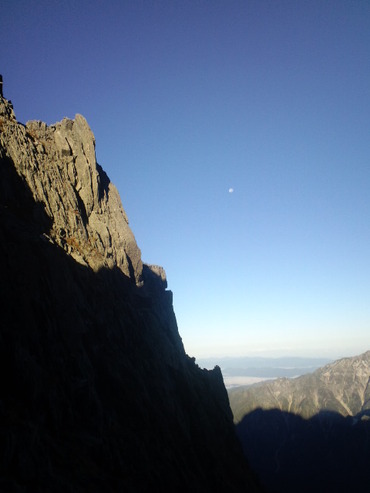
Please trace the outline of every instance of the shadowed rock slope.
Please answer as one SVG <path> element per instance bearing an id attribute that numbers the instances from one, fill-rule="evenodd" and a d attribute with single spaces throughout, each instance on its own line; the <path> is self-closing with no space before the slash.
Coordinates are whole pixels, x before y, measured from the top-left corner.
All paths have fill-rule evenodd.
<path id="1" fill-rule="evenodd" d="M 245 416 L 237 426 L 237 431 L 247 458 L 251 465 L 257 472 L 267 491 L 271 493 L 343 493 L 369 491 L 370 442 L 370 414 L 361 413 L 355 417 L 344 417 L 337 413 L 328 411 L 321 412 L 306 420 L 298 415 L 275 409 L 265 410 L 258 408 Z"/>
<path id="2" fill-rule="evenodd" d="M 1 307 L 0 358 L 2 364 L 0 406 L 0 490 L 22 492 L 132 492 L 157 491 L 226 492 L 254 492 L 259 490 L 243 456 L 235 434 L 227 395 L 219 368 L 212 371 L 202 370 L 185 354 L 172 306 L 172 293 L 166 290 L 166 280 L 163 268 L 144 265 L 116 190 L 95 160 L 94 137 L 82 115 L 47 127 L 43 122 L 18 123 L 7 100 L 0 98 L 0 285 Z"/>

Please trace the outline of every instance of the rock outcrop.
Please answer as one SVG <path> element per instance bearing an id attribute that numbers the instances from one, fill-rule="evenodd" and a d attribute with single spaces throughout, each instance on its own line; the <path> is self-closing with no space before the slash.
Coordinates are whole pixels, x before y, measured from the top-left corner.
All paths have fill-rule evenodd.
<path id="1" fill-rule="evenodd" d="M 96 271 L 104 267 L 117 267 L 127 276 L 140 283 L 142 274 L 141 254 L 130 228 L 117 191 L 97 162 L 95 156 L 95 140 L 92 132 L 83 116 L 77 114 L 74 121 L 66 118 L 51 127 L 40 121 L 32 121 L 23 126 L 16 121 L 13 110 L 2 101 L 0 105 L 0 114 L 2 129 L 2 141 L 6 147 L 7 156 L 16 164 L 17 173 L 25 180 L 33 195 L 35 201 L 44 204 L 46 214 L 50 217 L 52 226 L 48 233 L 50 240 L 65 249 L 76 261 L 91 268 Z"/>
<path id="2" fill-rule="evenodd" d="M 117 191 L 96 161 L 94 137 L 85 119 L 79 115 L 51 126 L 35 121 L 23 125 L 17 122 L 11 104 L 0 96 L 0 294 L 2 302 L 0 340 L 1 378 L 0 424 L 0 491 L 70 493 L 168 491 L 215 492 L 252 492 L 260 490 L 245 461 L 235 434 L 227 395 L 220 370 L 202 370 L 186 355 L 178 330 L 164 271 L 161 267 L 142 264 L 140 251 L 130 228 Z"/>

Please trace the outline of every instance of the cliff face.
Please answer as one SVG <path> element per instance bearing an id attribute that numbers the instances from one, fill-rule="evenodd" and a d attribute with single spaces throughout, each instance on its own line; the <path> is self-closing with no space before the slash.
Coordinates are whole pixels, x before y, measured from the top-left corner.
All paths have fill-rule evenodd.
<path id="1" fill-rule="evenodd" d="M 0 96 L 0 260 L 1 264 L 0 293 L 2 302 L 0 344 L 1 375 L 0 490 L 5 491 L 37 492 L 166 491 L 218 492 L 259 491 L 246 464 L 234 432 L 231 413 L 220 370 L 202 370 L 186 355 L 179 335 L 163 268 L 143 264 L 140 252 L 130 228 L 117 191 L 95 159 L 94 137 L 84 118 L 79 115 L 48 127 L 41 122 L 18 123 L 8 102 Z"/>

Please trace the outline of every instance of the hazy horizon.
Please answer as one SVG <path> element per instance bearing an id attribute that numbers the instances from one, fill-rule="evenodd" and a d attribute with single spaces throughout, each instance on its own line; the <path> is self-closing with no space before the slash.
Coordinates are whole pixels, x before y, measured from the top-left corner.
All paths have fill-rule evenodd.
<path id="1" fill-rule="evenodd" d="M 315 359 L 319 360 L 324 359 L 334 361 L 339 359 L 352 357 L 360 355 L 370 350 L 370 346 L 369 349 L 360 350 L 358 351 L 354 350 L 345 352 L 325 351 L 293 351 L 290 352 L 286 351 L 273 350 L 269 351 L 262 351 L 228 354 L 222 352 L 213 354 L 204 352 L 197 356 L 195 360 L 209 360 L 216 359 L 220 360 L 229 359 L 231 360 L 235 359 L 248 358 L 252 359 L 256 358 L 275 360 L 286 358 L 286 359 L 293 358 L 299 358 L 303 360 L 308 359 Z M 191 356 L 195 356 L 190 353 L 187 353 Z"/>

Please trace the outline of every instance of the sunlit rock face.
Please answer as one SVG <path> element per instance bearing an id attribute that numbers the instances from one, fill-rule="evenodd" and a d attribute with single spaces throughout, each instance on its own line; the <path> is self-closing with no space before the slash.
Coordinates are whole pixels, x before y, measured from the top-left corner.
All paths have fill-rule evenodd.
<path id="1" fill-rule="evenodd" d="M 46 213 L 52 222 L 48 234 L 53 241 L 69 253 L 75 260 L 96 270 L 104 267 L 120 269 L 124 274 L 139 284 L 142 272 L 141 254 L 130 228 L 117 191 L 97 162 L 95 156 L 95 138 L 84 117 L 77 114 L 74 121 L 66 118 L 59 123 L 49 126 L 39 121 L 31 121 L 24 126 L 17 123 L 13 112 L 6 109 L 3 99 L 2 107 L 3 123 L 2 138 L 8 156 L 15 164 L 17 172 L 25 181 L 30 189 L 35 201 L 43 203 Z"/>
<path id="2" fill-rule="evenodd" d="M 18 123 L 8 101 L 0 97 L 0 250 L 1 272 L 0 281 L 1 309 L 0 356 L 2 365 L 0 414 L 1 418 L 0 490 L 27 492 L 141 492 L 152 491 L 235 492 L 260 491 L 246 463 L 235 435 L 230 407 L 220 370 L 202 370 L 186 354 L 179 334 L 164 270 L 157 266 L 144 265 L 117 191 L 95 159 L 94 136 L 82 115 L 50 126 L 40 122 Z"/>

